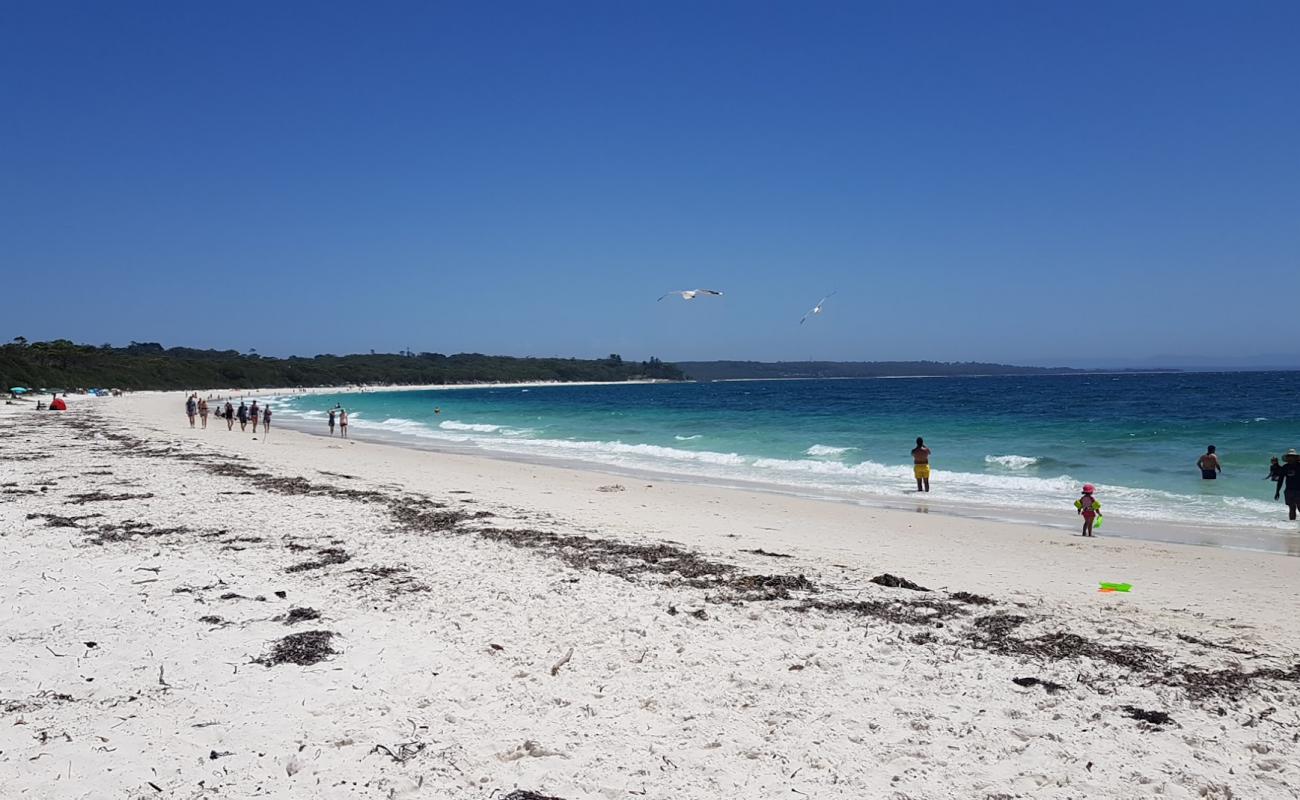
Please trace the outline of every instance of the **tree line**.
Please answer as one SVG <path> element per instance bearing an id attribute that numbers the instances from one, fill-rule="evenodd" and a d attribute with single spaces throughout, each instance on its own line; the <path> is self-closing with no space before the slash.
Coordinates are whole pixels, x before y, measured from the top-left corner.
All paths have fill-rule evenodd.
<path id="1" fill-rule="evenodd" d="M 365 354 L 278 358 L 249 353 L 163 346 L 152 342 L 133 342 L 127 347 L 85 345 L 62 339 L 35 343 L 20 337 L 0 347 L 0 390 L 18 386 L 35 389 L 119 388 L 129 390 L 167 390 L 223 387 L 236 388 L 357 385 L 362 384 L 452 384 L 477 382 L 679 380 L 685 377 L 680 368 L 653 357 L 643 362 L 625 361 L 615 353 L 604 359 L 524 358 L 467 353 L 448 355 L 437 353 Z"/>

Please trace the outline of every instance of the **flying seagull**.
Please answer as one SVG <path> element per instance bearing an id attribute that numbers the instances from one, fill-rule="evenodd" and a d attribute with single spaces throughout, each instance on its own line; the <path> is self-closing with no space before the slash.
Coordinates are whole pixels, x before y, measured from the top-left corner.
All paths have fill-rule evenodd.
<path id="1" fill-rule="evenodd" d="M 800 326 L 811 316 L 819 315 L 823 311 L 823 306 L 828 299 L 837 292 L 832 292 L 832 293 L 823 298 L 809 311 L 808 311 L 800 321 Z"/>
<path id="2" fill-rule="evenodd" d="M 661 301 L 667 297 L 673 295 L 679 295 L 685 300 L 693 300 L 699 295 L 705 295 L 722 296 L 722 292 L 709 289 L 697 289 L 693 290 L 687 290 L 671 291 L 661 296 L 657 301 Z"/>

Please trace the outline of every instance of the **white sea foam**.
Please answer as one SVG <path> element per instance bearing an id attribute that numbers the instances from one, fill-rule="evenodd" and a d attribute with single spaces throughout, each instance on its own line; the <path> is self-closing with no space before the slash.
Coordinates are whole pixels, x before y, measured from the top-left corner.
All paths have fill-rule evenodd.
<path id="1" fill-rule="evenodd" d="M 440 423 L 439 427 L 444 430 L 463 431 L 469 431 L 483 433 L 491 433 L 500 431 L 502 426 L 490 424 L 476 423 L 465 423 L 454 420 L 448 420 Z"/>
<path id="2" fill-rule="evenodd" d="M 986 463 L 998 465 L 1009 469 L 1018 470 L 1038 464 L 1039 458 L 1010 454 L 1012 455 L 987 455 L 983 458 Z"/>
<path id="3" fill-rule="evenodd" d="M 676 435 L 674 438 L 679 441 L 689 441 L 701 439 L 703 435 L 697 434 L 688 436 Z"/>
<path id="4" fill-rule="evenodd" d="M 804 450 L 804 454 L 815 457 L 838 457 L 851 450 L 857 449 L 852 447 L 840 447 L 817 444 L 815 444 Z"/>

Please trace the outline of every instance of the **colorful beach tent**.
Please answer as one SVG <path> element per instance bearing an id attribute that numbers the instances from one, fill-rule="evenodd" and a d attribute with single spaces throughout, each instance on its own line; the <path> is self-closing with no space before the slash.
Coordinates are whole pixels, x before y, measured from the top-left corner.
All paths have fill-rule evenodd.
<path id="1" fill-rule="evenodd" d="M 14 394 L 23 394 L 29 391 L 26 387 L 11 387 L 10 391 Z"/>

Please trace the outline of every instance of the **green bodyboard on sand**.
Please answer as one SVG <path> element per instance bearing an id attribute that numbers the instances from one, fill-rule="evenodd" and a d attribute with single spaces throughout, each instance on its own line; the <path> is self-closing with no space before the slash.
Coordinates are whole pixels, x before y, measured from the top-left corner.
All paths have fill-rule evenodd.
<path id="1" fill-rule="evenodd" d="M 1100 582 L 1100 588 L 1104 590 L 1123 592 L 1130 592 L 1132 587 L 1131 584 L 1125 583 L 1116 583 Z"/>

